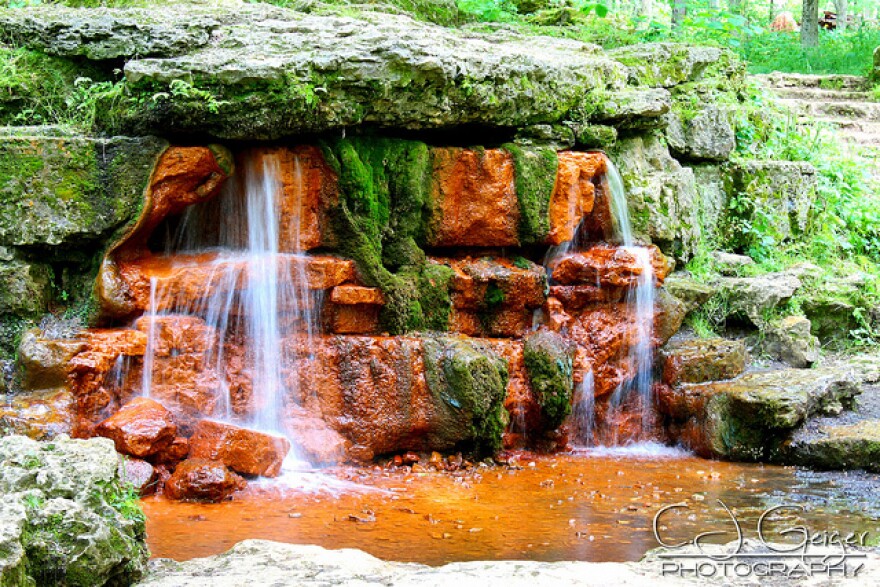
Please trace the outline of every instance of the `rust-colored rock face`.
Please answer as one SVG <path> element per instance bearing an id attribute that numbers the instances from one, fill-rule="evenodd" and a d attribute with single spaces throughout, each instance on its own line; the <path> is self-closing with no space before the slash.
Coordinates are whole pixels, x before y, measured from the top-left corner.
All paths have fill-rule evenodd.
<path id="1" fill-rule="evenodd" d="M 136 398 L 124 406 L 112 416 L 98 424 L 95 430 L 96 435 L 112 439 L 118 452 L 141 458 L 156 454 L 169 447 L 177 435 L 177 426 L 171 413 L 157 401 L 147 398 Z"/>
<path id="2" fill-rule="evenodd" d="M 191 458 L 179 464 L 172 475 L 165 483 L 164 492 L 167 497 L 177 500 L 218 502 L 227 499 L 236 491 L 244 489 L 246 482 L 243 478 L 230 471 L 221 461 L 196 458 Z"/>
<path id="3" fill-rule="evenodd" d="M 505 151 L 498 149 L 479 151 L 456 148 L 439 148 L 432 150 L 433 164 L 433 188 L 432 198 L 434 205 L 430 227 L 429 245 L 439 247 L 483 246 L 492 247 L 518 245 L 518 236 L 519 210 L 514 181 L 514 168 L 512 156 Z"/>
<path id="4" fill-rule="evenodd" d="M 284 438 L 218 422 L 205 420 L 198 423 L 190 440 L 189 459 L 205 459 L 219 461 L 238 473 L 275 477 L 280 473 L 282 463 L 290 448 L 290 443 Z"/>
<path id="5" fill-rule="evenodd" d="M 553 280 L 561 285 L 577 285 L 584 284 L 604 288 L 631 288 L 636 286 L 644 270 L 633 251 L 623 248 L 599 243 L 582 252 L 571 253 L 554 262 L 551 268 Z M 655 282 L 660 286 L 671 268 L 669 262 L 656 246 L 649 247 L 651 266 Z"/>
<path id="6" fill-rule="evenodd" d="M 380 240 L 402 234 L 433 255 L 427 262 L 446 266 L 424 274 L 437 283 L 413 281 L 413 291 L 367 287 L 383 281 L 340 254 L 344 248 L 330 228 L 329 215 L 338 221 L 339 183 L 317 146 L 250 148 L 236 159 L 240 173 L 231 173 L 233 156 L 218 147 L 174 147 L 162 155 L 152 178 L 143 215 L 135 229 L 111 250 L 102 266 L 98 288 L 104 323 L 116 328 L 89 330 L 69 343 L 32 345 L 33 365 L 52 363 L 51 369 L 32 369 L 30 384 L 68 387 L 69 427 L 75 435 L 110 434 L 126 452 L 147 457 L 163 477 L 184 466 L 170 491 L 187 498 L 212 499 L 227 495 L 235 485 L 213 464 L 191 460 L 217 461 L 243 475 L 277 476 L 290 445 L 285 439 L 214 421 L 247 422 L 269 404 L 259 387 L 251 325 L 256 311 L 246 295 L 261 275 L 245 257 L 250 227 L 222 218 L 239 208 L 249 173 L 268 167 L 278 170 L 276 191 L 279 247 L 275 274 L 295 276 L 305 295 L 285 287 L 273 302 L 277 328 L 270 337 L 280 349 L 282 421 L 300 453 L 317 463 L 362 460 L 400 451 L 456 450 L 461 422 L 450 423 L 450 411 L 427 357 L 437 339 L 433 335 L 383 336 L 380 317 L 385 305 L 411 301 L 443 317 L 449 304 L 449 332 L 480 338 L 476 355 L 502 357 L 507 364 L 508 446 L 555 450 L 567 443 L 567 429 L 547 430 L 525 364 L 522 338 L 541 325 L 574 341 L 573 378 L 577 390 L 591 369 L 599 421 L 609 421 L 607 404 L 614 390 L 633 379 L 637 370 L 629 351 L 641 334 L 630 301 L 644 271 L 632 251 L 606 243 L 614 239 L 604 154 L 560 151 L 553 192 L 549 194 L 547 246 L 573 241 L 577 250 L 542 267 L 543 252 L 534 246 L 519 248 L 520 209 L 511 154 L 499 149 L 430 148 L 432 181 L 419 210 L 399 211 L 391 201 L 391 214 L 411 215 L 412 226 L 388 225 Z M 144 390 L 172 414 L 177 428 L 152 445 L 121 434 L 130 410 Z M 652 345 L 661 344 L 676 330 L 682 316 L 678 307 L 657 293 Z M 652 276 L 659 286 L 671 268 L 655 246 L 650 249 Z M 176 230 L 178 224 L 193 227 L 177 245 L 161 241 L 164 229 Z M 615 426 L 624 431 L 638 425 L 632 417 L 615 413 Z M 223 321 L 215 317 L 216 300 L 228 300 Z M 201 474 L 212 489 L 187 489 Z M 379 250 L 395 263 L 406 254 Z M 180 215 L 195 203 L 193 214 Z M 313 310 L 306 321 L 302 308 Z"/>
<path id="7" fill-rule="evenodd" d="M 593 211 L 595 199 L 595 182 L 605 171 L 605 155 L 598 153 L 563 151 L 558 154 L 558 165 L 555 186 L 549 205 L 549 214 L 550 230 L 547 240 L 548 244 L 557 245 L 572 240 L 581 218 Z"/>
<path id="8" fill-rule="evenodd" d="M 262 156 L 272 156 L 279 166 L 281 183 L 279 251 L 288 253 L 307 251 L 325 244 L 325 234 L 328 226 L 326 211 L 337 202 L 338 195 L 335 175 L 326 163 L 320 149 L 315 146 L 304 145 L 291 148 L 284 147 L 264 148 L 257 152 Z"/>

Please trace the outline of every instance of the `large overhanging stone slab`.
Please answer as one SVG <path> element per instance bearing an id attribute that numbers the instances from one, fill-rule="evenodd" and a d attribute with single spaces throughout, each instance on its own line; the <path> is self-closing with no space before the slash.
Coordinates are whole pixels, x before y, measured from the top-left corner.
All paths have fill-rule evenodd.
<path id="1" fill-rule="evenodd" d="M 362 124 L 411 129 L 435 128 L 471 124 L 511 127 L 555 122 L 595 111 L 596 92 L 614 91 L 625 86 L 626 68 L 604 55 L 599 47 L 571 40 L 521 36 L 508 32 L 489 34 L 462 32 L 415 21 L 405 16 L 369 13 L 357 18 L 310 15 L 273 7 L 230 2 L 208 7 L 159 5 L 148 9 L 81 9 L 72 14 L 52 8 L 24 9 L 0 13 L 0 32 L 17 43 L 61 56 L 126 59 L 125 74 L 126 93 L 106 115 L 108 130 L 209 133 L 222 138 L 270 139 L 297 133 L 322 131 Z M 94 28 L 108 34 L 91 34 Z"/>

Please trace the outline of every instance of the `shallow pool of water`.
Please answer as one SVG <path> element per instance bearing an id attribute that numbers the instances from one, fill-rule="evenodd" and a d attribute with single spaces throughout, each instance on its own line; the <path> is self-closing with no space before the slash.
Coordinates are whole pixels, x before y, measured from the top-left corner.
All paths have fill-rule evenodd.
<path id="1" fill-rule="evenodd" d="M 144 499 L 149 545 L 154 556 L 182 560 L 221 553 L 243 539 L 254 538 L 320 545 L 329 548 L 358 548 L 384 559 L 432 564 L 483 559 L 619 561 L 636 560 L 658 544 L 652 527 L 656 513 L 666 505 L 684 504 L 663 514 L 657 524 L 661 539 L 677 543 L 709 530 L 725 531 L 708 541 L 727 542 L 737 538 L 732 516 L 738 520 L 746 537 L 756 537 L 757 521 L 768 506 L 797 505 L 804 510 L 785 509 L 767 518 L 765 530 L 770 538 L 780 541 L 779 531 L 797 522 L 813 531 L 868 532 L 869 541 L 876 543 L 880 533 L 878 514 L 878 477 L 864 474 L 819 474 L 788 467 L 709 461 L 674 451 L 593 451 L 551 456 L 520 455 L 514 466 L 479 467 L 471 471 L 412 473 L 405 469 L 342 467 L 287 480 L 287 484 L 254 484 L 230 501 L 218 504 L 176 503 L 157 496 Z"/>

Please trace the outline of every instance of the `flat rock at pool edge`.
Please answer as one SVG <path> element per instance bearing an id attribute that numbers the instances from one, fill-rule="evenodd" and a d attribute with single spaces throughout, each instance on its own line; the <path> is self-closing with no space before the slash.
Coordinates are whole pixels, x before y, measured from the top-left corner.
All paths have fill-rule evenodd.
<path id="1" fill-rule="evenodd" d="M 165 484 L 164 492 L 168 498 L 178 500 L 218 502 L 229 498 L 233 493 L 246 487 L 246 482 L 243 478 L 229 470 L 222 462 L 204 459 L 190 458 L 178 465 L 174 472 Z"/>
<path id="2" fill-rule="evenodd" d="M 204 420 L 197 424 L 193 435 L 190 439 L 190 448 L 189 455 L 191 459 L 204 459 L 220 461 L 233 470 L 241 474 L 275 477 L 280 473 L 282 463 L 290 448 L 290 442 L 285 438 L 219 422 Z"/>
<path id="3" fill-rule="evenodd" d="M 120 409 L 117 413 L 98 424 L 94 434 L 114 440 L 117 452 L 141 458 L 159 453 L 173 443 L 177 433 L 177 426 L 171 412 L 155 400 L 141 397 L 133 400 Z"/>

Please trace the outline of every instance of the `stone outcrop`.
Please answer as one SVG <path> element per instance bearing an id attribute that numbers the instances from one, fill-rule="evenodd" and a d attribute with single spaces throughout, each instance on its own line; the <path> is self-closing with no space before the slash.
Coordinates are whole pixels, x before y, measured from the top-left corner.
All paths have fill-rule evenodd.
<path id="1" fill-rule="evenodd" d="M 73 586 L 130 584 L 142 577 L 148 557 L 143 514 L 135 501 L 123 489 L 119 475 L 119 458 L 111 441 L 105 439 L 73 440 L 62 436 L 49 443 L 41 443 L 19 436 L 0 437 L 0 565 L 0 584 L 25 587 L 61 583 Z"/>
<path id="2" fill-rule="evenodd" d="M 114 130 L 165 132 L 209 132 L 221 138 L 262 139 L 368 124 L 409 128 L 432 128 L 473 123 L 510 126 L 559 121 L 573 110 L 589 105 L 591 91 L 624 85 L 624 67 L 602 54 L 600 48 L 573 41 L 509 35 L 464 34 L 394 15 L 365 13 L 361 19 L 308 15 L 266 5 L 231 4 L 220 8 L 173 7 L 95 11 L 35 10 L 8 12 L 0 20 L 6 35 L 57 56 L 76 57 L 126 58 L 125 85 L 148 101 L 130 100 L 117 113 L 124 122 Z M 180 89 L 194 88 L 185 98 Z"/>
<path id="3" fill-rule="evenodd" d="M 219 587 L 232 587 L 244 583 L 275 584 L 293 583 L 307 587 L 346 585 L 356 582 L 368 587 L 378 587 L 390 584 L 401 587 L 438 587 L 452 583 L 468 584 L 485 583 L 496 585 L 527 585 L 544 578 L 575 587 L 600 587 L 608 585 L 656 585 L 660 587 L 682 587 L 695 584 L 693 580 L 663 573 L 663 549 L 650 550 L 640 562 L 619 563 L 508 561 L 477 561 L 452 563 L 436 567 L 410 563 L 387 562 L 355 549 L 328 550 L 317 546 L 288 544 L 261 540 L 246 540 L 222 554 L 179 563 L 171 560 L 151 561 L 150 574 L 136 587 L 198 587 L 209 581 Z M 753 539 L 745 539 L 742 545 L 736 542 L 720 545 L 687 546 L 675 551 L 687 556 L 702 554 L 722 560 L 740 552 L 746 560 L 773 555 L 786 547 L 777 543 L 763 544 Z M 841 580 L 840 585 L 858 585 L 880 581 L 880 554 L 875 549 L 865 552 L 864 566 L 858 576 Z M 761 584 L 778 587 L 790 584 L 789 578 L 782 575 L 764 578 Z M 839 556 L 839 547 L 815 547 L 817 555 Z M 802 582 L 810 587 L 817 587 L 828 578 L 815 576 Z"/>
<path id="4" fill-rule="evenodd" d="M 809 320 L 801 316 L 790 316 L 785 318 L 772 322 L 765 328 L 765 340 L 762 346 L 766 352 L 793 367 L 802 368 L 810 367 L 819 361 L 819 339 L 811 334 L 811 324 Z"/>

